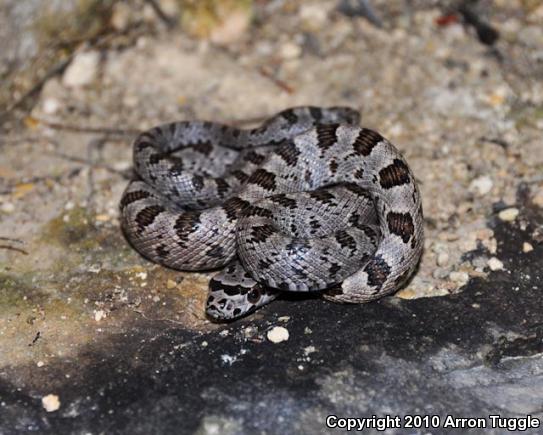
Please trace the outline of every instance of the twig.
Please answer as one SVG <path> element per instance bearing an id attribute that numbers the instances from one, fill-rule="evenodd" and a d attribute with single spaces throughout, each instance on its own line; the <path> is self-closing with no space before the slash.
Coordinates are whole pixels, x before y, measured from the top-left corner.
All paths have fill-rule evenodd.
<path id="1" fill-rule="evenodd" d="M 159 18 L 167 27 L 171 29 L 171 28 L 175 27 L 175 21 L 165 13 L 157 2 L 156 0 L 145 0 L 151 7 L 155 13 Z"/>
<path id="2" fill-rule="evenodd" d="M 78 167 L 57 176 L 53 176 L 49 175 L 45 176 L 39 176 L 24 180 L 20 180 L 16 182 L 13 182 L 3 187 L 3 190 L 0 190 L 0 194 L 5 195 L 12 193 L 16 186 L 20 184 L 29 183 L 36 183 L 48 180 L 51 180 L 56 182 L 60 182 L 64 176 L 71 178 L 75 176 L 80 172 L 82 168 Z"/>
<path id="3" fill-rule="evenodd" d="M 259 67 L 258 70 L 261 75 L 269 79 L 270 80 L 277 86 L 281 89 L 289 94 L 293 94 L 295 92 L 294 88 L 293 88 L 282 80 L 276 77 L 264 67 Z"/>
<path id="4" fill-rule="evenodd" d="M 47 80 L 60 73 L 65 69 L 74 57 L 76 52 L 75 51 L 65 59 L 59 62 L 46 72 L 42 78 L 37 81 L 33 86 L 14 102 L 7 107 L 4 111 L 0 112 L 0 125 L 6 120 L 8 115 L 16 109 L 23 105 L 26 100 L 34 95 L 39 92 Z"/>
<path id="5" fill-rule="evenodd" d="M 0 249 L 4 249 L 13 251 L 21 253 L 25 255 L 29 255 L 29 253 L 23 249 L 21 248 L 15 247 L 8 245 L 0 245 Z"/>
<path id="6" fill-rule="evenodd" d="M 134 129 L 122 129 L 107 127 L 97 127 L 81 126 L 69 124 L 64 124 L 55 122 L 51 122 L 40 118 L 32 118 L 39 123 L 45 126 L 55 130 L 59 130 L 75 132 L 80 133 L 93 133 L 111 135 L 119 135 L 132 136 L 140 133 L 140 130 Z"/>
<path id="7" fill-rule="evenodd" d="M 99 169 L 104 169 L 110 172 L 121 176 L 126 179 L 131 178 L 127 175 L 126 171 L 118 170 L 106 164 L 95 162 L 88 159 L 70 155 L 59 152 L 54 152 L 53 155 L 60 158 L 77 163 L 81 163 L 87 166 Z"/>
<path id="8" fill-rule="evenodd" d="M 0 240 L 12 242 L 21 244 L 25 244 L 25 242 L 23 240 L 0 236 Z"/>

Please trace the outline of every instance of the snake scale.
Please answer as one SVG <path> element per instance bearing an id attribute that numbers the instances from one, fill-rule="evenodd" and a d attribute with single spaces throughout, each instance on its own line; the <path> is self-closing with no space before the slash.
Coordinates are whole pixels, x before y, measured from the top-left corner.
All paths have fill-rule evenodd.
<path id="1" fill-rule="evenodd" d="M 210 281 L 206 312 L 212 318 L 222 321 L 237 318 L 271 301 L 284 291 L 300 292 L 321 291 L 326 299 L 338 302 L 362 303 L 377 299 L 398 289 L 409 277 L 417 266 L 423 247 L 423 216 L 421 198 L 413 174 L 399 151 L 376 131 L 359 127 L 360 113 L 347 107 L 297 107 L 282 111 L 255 129 L 240 129 L 221 124 L 201 121 L 176 122 L 155 127 L 140 134 L 133 145 L 135 179 L 129 183 L 120 201 L 121 224 L 128 241 L 146 258 L 174 269 L 190 271 L 222 270 Z"/>

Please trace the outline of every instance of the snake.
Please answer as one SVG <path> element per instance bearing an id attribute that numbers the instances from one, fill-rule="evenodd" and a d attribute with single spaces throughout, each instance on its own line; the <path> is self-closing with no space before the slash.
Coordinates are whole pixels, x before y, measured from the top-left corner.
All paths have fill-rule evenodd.
<path id="1" fill-rule="evenodd" d="M 133 177 L 122 195 L 120 202 L 120 223 L 126 239 L 145 258 L 169 268 L 182 271 L 219 271 L 210 280 L 205 314 L 214 321 L 229 321 L 242 317 L 288 292 L 318 294 L 330 301 L 342 303 L 366 303 L 390 294 L 401 288 L 415 272 L 422 254 L 424 238 L 422 200 L 414 175 L 400 151 L 377 131 L 360 126 L 360 113 L 353 108 L 304 106 L 286 109 L 269 118 L 258 127 L 245 129 L 215 122 L 194 120 L 163 124 L 140 133 L 133 143 Z"/>

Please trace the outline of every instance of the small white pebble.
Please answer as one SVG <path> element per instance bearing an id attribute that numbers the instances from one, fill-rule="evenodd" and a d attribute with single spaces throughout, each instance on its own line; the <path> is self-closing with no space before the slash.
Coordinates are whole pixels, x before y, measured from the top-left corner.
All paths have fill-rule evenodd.
<path id="1" fill-rule="evenodd" d="M 470 183 L 469 190 L 470 191 L 477 194 L 481 196 L 488 194 L 492 190 L 493 182 L 491 178 L 487 176 L 482 176 L 475 179 Z"/>
<path id="2" fill-rule="evenodd" d="M 268 340 L 274 343 L 278 343 L 289 340 L 289 333 L 287 329 L 283 327 L 277 326 L 267 332 L 267 336 Z"/>
<path id="3" fill-rule="evenodd" d="M 221 331 L 220 330 L 219 334 L 221 337 L 225 337 L 229 335 L 229 330 L 225 329 Z"/>
<path id="4" fill-rule="evenodd" d="M 283 317 L 279 317 L 278 320 L 279 321 L 284 322 L 288 322 L 290 320 L 290 316 L 281 316 Z"/>
<path id="5" fill-rule="evenodd" d="M 1 205 L 1 211 L 8 214 L 11 213 L 13 213 L 15 211 L 15 207 L 13 203 L 9 202 L 6 202 Z"/>
<path id="6" fill-rule="evenodd" d="M 523 248 L 522 248 L 524 253 L 527 253 L 533 251 L 534 248 L 533 247 L 530 243 L 526 242 L 523 243 Z"/>
<path id="7" fill-rule="evenodd" d="M 40 368 L 44 366 L 45 364 L 44 362 L 40 360 L 41 361 L 38 361 L 36 365 Z"/>
<path id="8" fill-rule="evenodd" d="M 517 217 L 520 211 L 516 208 L 512 207 L 513 208 L 508 208 L 503 210 L 499 212 L 498 217 L 503 221 L 514 221 Z"/>
<path id="9" fill-rule="evenodd" d="M 436 261 L 438 266 L 442 266 L 440 267 L 447 265 L 447 264 L 449 260 L 449 254 L 446 252 L 440 252 L 437 257 Z"/>
<path id="10" fill-rule="evenodd" d="M 493 257 L 488 260 L 487 264 L 492 271 L 503 270 L 504 267 L 503 262 L 501 262 L 498 258 L 494 257 Z"/>
<path id="11" fill-rule="evenodd" d="M 144 272 L 139 272 L 135 274 L 135 276 L 143 280 L 145 280 L 147 277 L 147 272 L 143 271 Z"/>
<path id="12" fill-rule="evenodd" d="M 316 352 L 316 348 L 315 347 L 311 345 L 304 348 L 304 354 L 307 355 L 311 354 L 312 353 Z"/>
<path id="13" fill-rule="evenodd" d="M 208 342 L 207 341 L 203 341 L 201 344 L 202 347 L 206 347 L 208 346 Z"/>
<path id="14" fill-rule="evenodd" d="M 302 51 L 301 47 L 300 46 L 296 44 L 291 42 L 286 42 L 288 43 L 283 44 L 280 49 L 279 51 L 280 55 L 283 59 L 294 59 L 300 56 Z"/>
<path id="15" fill-rule="evenodd" d="M 58 396 L 53 394 L 50 394 L 43 397 L 42 398 L 42 404 L 44 408 L 47 412 L 52 412 L 57 411 L 60 407 L 60 401 Z"/>
<path id="16" fill-rule="evenodd" d="M 232 356 L 227 354 L 224 354 L 220 357 L 223 364 L 230 366 L 237 360 L 237 358 L 236 356 Z"/>
<path id="17" fill-rule="evenodd" d="M 44 100 L 43 105 L 43 110 L 45 114 L 52 115 L 56 113 L 59 109 L 60 108 L 60 104 L 58 100 L 54 98 L 50 97 Z"/>
<path id="18" fill-rule="evenodd" d="M 94 313 L 94 318 L 96 322 L 98 322 L 102 320 L 102 319 L 106 317 L 106 314 L 104 310 L 96 310 Z"/>
<path id="19" fill-rule="evenodd" d="M 469 281 L 469 277 L 468 273 L 459 271 L 454 271 L 449 274 L 449 278 L 454 282 L 460 285 L 464 285 Z"/>
<path id="20" fill-rule="evenodd" d="M 154 301 L 152 302 L 156 302 L 155 303 L 160 301 L 160 297 L 158 295 L 154 295 L 156 296 L 153 296 L 152 300 Z"/>

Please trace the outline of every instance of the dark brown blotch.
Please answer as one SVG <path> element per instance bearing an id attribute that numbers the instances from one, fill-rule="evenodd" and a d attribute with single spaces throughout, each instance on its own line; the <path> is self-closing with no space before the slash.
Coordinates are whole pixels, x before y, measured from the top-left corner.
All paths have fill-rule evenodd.
<path id="1" fill-rule="evenodd" d="M 279 194 L 271 197 L 268 199 L 272 202 L 283 206 L 290 209 L 294 209 L 297 207 L 297 203 L 295 199 L 290 198 L 285 194 Z"/>
<path id="2" fill-rule="evenodd" d="M 329 124 L 325 125 L 320 125 L 316 127 L 318 143 L 317 146 L 324 151 L 328 149 L 334 145 L 337 141 L 337 130 L 339 126 L 338 124 Z"/>
<path id="3" fill-rule="evenodd" d="M 410 213 L 403 213 L 389 212 L 386 219 L 387 219 L 388 228 L 391 233 L 397 235 L 402 239 L 404 243 L 407 243 L 414 234 L 414 225 L 412 217 Z"/>
<path id="4" fill-rule="evenodd" d="M 254 151 L 249 151 L 245 156 L 245 160 L 246 160 L 256 165 L 258 165 L 262 164 L 265 159 L 265 156 Z"/>
<path id="5" fill-rule="evenodd" d="M 298 121 L 298 117 L 296 113 L 295 113 L 293 109 L 288 109 L 281 112 L 281 116 L 285 119 L 286 119 L 288 123 L 293 124 L 294 124 Z"/>
<path id="6" fill-rule="evenodd" d="M 386 262 L 381 256 L 376 256 L 371 258 L 367 264 L 365 270 L 368 276 L 368 284 L 371 286 L 376 288 L 376 292 L 381 289 L 383 285 L 386 281 L 390 273 L 390 266 Z"/>
<path id="7" fill-rule="evenodd" d="M 213 258 L 217 258 L 219 259 L 224 257 L 224 249 L 222 246 L 218 245 L 211 247 L 206 253 L 206 255 Z"/>
<path id="8" fill-rule="evenodd" d="M 273 216 L 273 212 L 267 209 L 253 205 L 250 205 L 244 210 L 243 215 L 247 217 L 252 217 L 257 216 L 261 217 L 272 218 Z"/>
<path id="9" fill-rule="evenodd" d="M 201 222 L 200 219 L 200 212 L 196 211 L 192 211 L 190 212 L 186 212 L 178 216 L 175 223 L 174 228 L 177 236 L 180 240 L 180 245 L 184 247 L 185 246 L 184 242 L 188 241 L 189 237 L 198 227 Z"/>
<path id="10" fill-rule="evenodd" d="M 331 204 L 331 205 L 335 204 L 335 196 L 329 192 L 325 190 L 317 190 L 315 191 L 309 192 L 309 197 L 318 201 L 324 204 Z"/>
<path id="11" fill-rule="evenodd" d="M 267 224 L 255 226 L 252 229 L 250 242 L 257 243 L 264 242 L 269 239 L 272 235 L 277 233 L 277 229 L 273 225 Z"/>
<path id="12" fill-rule="evenodd" d="M 235 220 L 241 212 L 250 206 L 250 203 L 238 197 L 234 197 L 227 200 L 223 206 L 223 210 L 225 211 L 228 220 L 231 221 Z"/>
<path id="13" fill-rule="evenodd" d="M 312 106 L 309 109 L 310 114 L 314 121 L 317 123 L 322 119 L 323 115 L 321 108 Z"/>
<path id="14" fill-rule="evenodd" d="M 293 167 L 297 165 L 298 161 L 298 156 L 302 153 L 293 145 L 288 146 L 281 146 L 275 151 L 277 155 L 281 157 L 285 162 L 289 166 Z"/>
<path id="15" fill-rule="evenodd" d="M 151 194 L 145 191 L 133 191 L 125 194 L 123 196 L 120 202 L 120 207 L 122 211 L 126 206 L 127 206 L 132 203 L 133 203 L 142 199 L 148 198 Z"/>
<path id="16" fill-rule="evenodd" d="M 166 249 L 166 245 L 162 244 L 159 244 L 155 249 L 156 254 L 158 257 L 163 259 L 164 258 L 169 255 L 169 250 Z"/>
<path id="17" fill-rule="evenodd" d="M 146 207 L 139 212 L 136 216 L 135 220 L 139 228 L 141 232 L 148 226 L 152 224 L 158 215 L 165 211 L 164 207 L 157 205 L 151 205 L 153 206 Z"/>
<path id="18" fill-rule="evenodd" d="M 195 174 L 192 178 L 192 182 L 193 186 L 196 191 L 200 191 L 203 189 L 204 185 L 204 178 L 201 176 L 197 174 Z"/>
<path id="19" fill-rule="evenodd" d="M 258 168 L 249 178 L 248 183 L 255 184 L 259 186 L 268 191 L 273 191 L 276 189 L 276 185 L 275 178 L 276 180 L 276 175 L 262 168 Z"/>
<path id="20" fill-rule="evenodd" d="M 245 183 L 249 177 L 250 176 L 240 170 L 235 170 L 231 172 L 232 176 L 233 176 L 239 181 L 242 183 Z"/>
<path id="21" fill-rule="evenodd" d="M 395 159 L 393 163 L 379 171 L 379 180 L 382 187 L 386 189 L 410 183 L 411 180 L 410 177 L 409 169 L 405 162 L 399 159 Z"/>
<path id="22" fill-rule="evenodd" d="M 209 156 L 213 150 L 213 146 L 211 142 L 207 141 L 201 141 L 196 143 L 195 143 L 191 146 L 193 150 L 204 155 L 205 156 Z"/>
<path id="23" fill-rule="evenodd" d="M 362 128 L 354 142 L 353 147 L 356 153 L 363 156 L 367 156 L 370 154 L 377 144 L 384 140 L 382 136 L 378 133 L 372 130 L 368 129 Z"/>
<path id="24" fill-rule="evenodd" d="M 223 198 L 229 191 L 231 186 L 229 184 L 224 178 L 215 178 L 215 182 L 217 186 L 217 190 L 219 198 Z"/>
<path id="25" fill-rule="evenodd" d="M 344 230 L 340 230 L 335 233 L 335 238 L 342 248 L 347 248 L 351 251 L 351 255 L 352 254 L 356 253 L 357 248 L 357 244 L 355 239 L 347 232 Z"/>
<path id="26" fill-rule="evenodd" d="M 335 159 L 332 159 L 329 164 L 329 167 L 330 171 L 333 175 L 336 174 L 338 167 L 339 166 Z"/>

